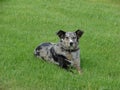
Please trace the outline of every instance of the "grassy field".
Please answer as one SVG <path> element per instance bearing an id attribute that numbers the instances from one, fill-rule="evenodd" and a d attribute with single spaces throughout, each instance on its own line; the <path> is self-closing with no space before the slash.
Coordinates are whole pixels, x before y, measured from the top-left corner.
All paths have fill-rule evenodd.
<path id="1" fill-rule="evenodd" d="M 120 1 L 118 0 L 72 0 L 41 0 L 0 0 L 0 90 L 119 90 L 120 88 Z M 85 32 L 83 36 L 80 41 L 81 55 L 81 66 L 83 70 L 83 75 L 78 75 L 74 69 L 75 75 L 62 69 L 53 64 L 47 63 L 34 57 L 33 52 L 34 49 L 39 43 L 48 41 L 53 42 L 59 42 L 58 37 L 54 34 L 61 29 L 68 31 L 74 31 L 78 29 L 81 29 Z"/>

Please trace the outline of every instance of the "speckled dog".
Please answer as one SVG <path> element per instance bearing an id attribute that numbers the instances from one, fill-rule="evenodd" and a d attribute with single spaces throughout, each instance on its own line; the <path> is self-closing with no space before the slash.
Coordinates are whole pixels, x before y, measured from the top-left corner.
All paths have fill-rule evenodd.
<path id="1" fill-rule="evenodd" d="M 52 43 L 43 43 L 37 47 L 34 51 L 34 55 L 38 57 L 43 59 L 43 60 L 51 62 L 56 64 L 63 68 L 67 68 L 66 69 L 70 66 L 76 67 L 75 68 L 79 71 L 77 72 L 81 73 L 80 62 L 80 50 L 78 46 L 79 42 L 79 38 L 82 36 L 83 32 L 84 31 L 78 30 L 74 32 L 66 32 L 62 30 L 59 30 L 57 33 L 58 37 L 59 35 L 60 40 L 61 41 L 56 44 Z"/>

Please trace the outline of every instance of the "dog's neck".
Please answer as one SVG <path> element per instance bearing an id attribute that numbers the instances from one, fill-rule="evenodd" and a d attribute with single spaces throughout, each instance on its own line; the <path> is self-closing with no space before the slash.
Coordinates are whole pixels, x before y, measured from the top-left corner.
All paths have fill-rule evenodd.
<path id="1" fill-rule="evenodd" d="M 62 47 L 61 46 L 62 51 L 73 52 L 75 52 L 79 50 L 79 48 L 73 49 L 66 49 Z"/>
<path id="2" fill-rule="evenodd" d="M 62 51 L 65 51 L 70 53 L 71 52 L 75 52 L 79 50 L 79 48 L 78 47 L 74 49 L 69 49 L 65 48 L 60 44 L 62 43 L 57 43 L 57 47 L 58 45 Z"/>

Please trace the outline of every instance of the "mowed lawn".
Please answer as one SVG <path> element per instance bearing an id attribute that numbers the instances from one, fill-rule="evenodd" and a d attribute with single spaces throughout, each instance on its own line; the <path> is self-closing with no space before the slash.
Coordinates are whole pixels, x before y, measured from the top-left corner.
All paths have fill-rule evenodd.
<path id="1" fill-rule="evenodd" d="M 119 90 L 120 88 L 120 1 L 118 0 L 57 0 L 0 0 L 0 90 Z M 34 48 L 40 43 L 49 41 L 55 43 L 59 42 L 59 38 L 57 37 L 56 32 L 61 29 L 67 31 L 74 31 L 80 29 L 84 31 L 84 34 L 80 40 L 80 44 L 79 44 L 81 51 L 81 66 L 83 71 L 83 75 L 79 75 L 75 69 L 73 69 L 74 73 L 68 72 L 62 69 L 55 65 L 45 62 L 34 57 L 33 52 Z"/>

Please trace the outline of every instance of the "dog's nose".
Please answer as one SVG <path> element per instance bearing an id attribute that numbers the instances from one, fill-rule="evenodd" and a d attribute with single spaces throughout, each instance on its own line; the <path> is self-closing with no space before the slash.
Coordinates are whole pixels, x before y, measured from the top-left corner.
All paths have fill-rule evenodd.
<path id="1" fill-rule="evenodd" d="M 70 46 L 73 46 L 73 42 L 70 42 Z"/>

